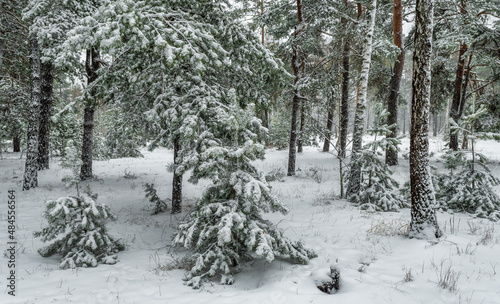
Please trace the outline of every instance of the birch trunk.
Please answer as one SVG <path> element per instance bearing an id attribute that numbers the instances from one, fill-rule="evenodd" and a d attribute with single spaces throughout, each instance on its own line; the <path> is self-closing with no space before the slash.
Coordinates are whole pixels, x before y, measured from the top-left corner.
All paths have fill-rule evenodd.
<path id="1" fill-rule="evenodd" d="M 372 47 L 372 43 L 375 24 L 377 0 L 372 0 L 370 11 L 370 17 L 367 22 L 367 33 L 363 43 L 364 46 L 362 66 L 359 83 L 359 97 L 357 102 L 354 122 L 353 141 L 351 160 L 351 167 L 346 195 L 348 199 L 353 195 L 359 191 L 361 179 L 361 171 L 359 165 L 356 164 L 358 154 L 362 148 L 362 141 L 367 94 L 368 80 L 371 62 Z"/>
<path id="2" fill-rule="evenodd" d="M 38 186 L 38 143 L 39 127 L 40 105 L 41 94 L 40 73 L 40 57 L 38 41 L 35 35 L 31 35 L 30 39 L 31 59 L 30 57 L 31 65 L 31 102 L 29 112 L 29 120 L 27 132 L 27 147 L 25 168 L 23 184 L 23 190 L 28 190 Z"/>
<path id="3" fill-rule="evenodd" d="M 433 27 L 433 0 L 416 0 L 416 28 L 414 44 L 415 48 L 413 60 L 413 69 L 412 86 L 413 90 L 410 135 L 410 171 L 411 193 L 411 219 L 409 233 L 409 238 L 425 238 L 440 237 L 442 233 L 437 222 L 435 210 L 435 196 L 430 173 L 429 158 L 429 116 L 430 102 L 432 35 Z"/>

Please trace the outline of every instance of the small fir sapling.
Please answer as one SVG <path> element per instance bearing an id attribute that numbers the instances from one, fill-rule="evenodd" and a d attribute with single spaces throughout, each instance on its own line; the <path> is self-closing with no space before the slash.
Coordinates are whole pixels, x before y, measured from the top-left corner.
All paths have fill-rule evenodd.
<path id="1" fill-rule="evenodd" d="M 305 248 L 301 242 L 293 242 L 285 237 L 283 232 L 271 222 L 263 217 L 263 213 L 274 212 L 287 213 L 287 209 L 271 192 L 271 188 L 263 175 L 253 166 L 252 161 L 264 158 L 264 146 L 255 142 L 262 129 L 260 122 L 252 116 L 253 107 L 248 106 L 245 111 L 235 105 L 228 108 L 226 123 L 232 129 L 225 132 L 226 140 L 215 139 L 211 133 L 205 133 L 196 150 L 197 155 L 190 159 L 195 162 L 191 179 L 194 183 L 201 178 L 208 178 L 213 181 L 187 216 L 179 225 L 172 244 L 190 249 L 194 252 L 192 266 L 186 276 L 187 284 L 198 289 L 207 278 L 221 276 L 221 284 L 233 284 L 233 275 L 244 261 L 259 258 L 263 258 L 272 263 L 276 255 L 289 256 L 293 261 L 304 264 L 317 255 L 312 251 Z M 227 141 L 228 145 L 221 145 Z"/>
<path id="2" fill-rule="evenodd" d="M 465 134 L 470 143 L 468 150 L 452 151 L 448 151 L 443 157 L 445 167 L 449 170 L 449 174 L 437 174 L 437 185 L 436 198 L 441 208 L 470 213 L 478 217 L 485 218 L 495 221 L 500 220 L 500 198 L 492 188 L 496 186 L 500 185 L 500 180 L 492 174 L 487 165 L 488 161 L 486 157 L 475 150 L 476 138 L 492 139 L 498 136 L 498 134 L 475 132 L 474 125 L 478 118 L 485 114 L 488 110 L 483 106 L 476 110 L 473 97 L 473 102 L 471 106 L 471 114 L 463 118 L 462 122 L 459 126 L 455 122 L 451 121 L 452 129 L 459 130 Z"/>
<path id="3" fill-rule="evenodd" d="M 69 196 L 47 201 L 44 216 L 49 226 L 33 233 L 35 237 L 40 237 L 43 242 L 56 240 L 51 244 L 38 250 L 39 254 L 44 257 L 48 257 L 58 253 L 63 256 L 59 267 L 63 269 L 79 267 L 95 267 L 98 263 L 113 264 L 117 262 L 116 252 L 124 250 L 124 244 L 110 236 L 107 232 L 105 225 L 108 220 L 115 220 L 116 216 L 110 212 L 110 208 L 101 203 L 96 203 L 97 195 L 91 193 L 89 187 L 81 196 L 79 192 L 79 169 L 80 163 L 75 146 L 70 145 L 66 150 L 66 155 L 63 159 L 61 165 L 72 170 L 72 176 L 67 176 L 63 179 L 68 187 L 75 185 L 78 193 L 77 197 Z"/>
<path id="4" fill-rule="evenodd" d="M 154 204 L 154 208 L 152 214 L 152 215 L 156 215 L 157 214 L 162 213 L 168 210 L 168 206 L 166 202 L 165 201 L 160 199 L 161 198 L 157 195 L 157 191 L 154 187 L 154 184 L 145 183 L 144 187 L 146 192 L 145 197 L 149 199 L 150 202 Z"/>
<path id="5" fill-rule="evenodd" d="M 349 201 L 360 206 L 361 210 L 376 211 L 395 211 L 401 208 L 409 207 L 409 205 L 404 199 L 398 191 L 399 184 L 391 177 L 392 171 L 386 163 L 381 158 L 383 149 L 397 149 L 400 144 L 400 138 L 392 138 L 384 137 L 391 133 L 391 127 L 381 122 L 385 120 L 389 113 L 384 109 L 377 107 L 378 113 L 378 117 L 373 128 L 369 129 L 368 133 L 375 136 L 374 140 L 363 146 L 362 150 L 358 152 L 358 156 L 355 160 L 361 171 L 361 177 L 360 188 L 358 192 L 353 194 L 349 197 Z M 379 136 L 384 136 L 378 139 Z"/>

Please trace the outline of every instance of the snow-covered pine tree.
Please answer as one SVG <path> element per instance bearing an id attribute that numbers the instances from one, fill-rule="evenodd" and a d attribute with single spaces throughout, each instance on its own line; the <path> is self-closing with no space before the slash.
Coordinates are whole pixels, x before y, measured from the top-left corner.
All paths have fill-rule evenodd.
<path id="1" fill-rule="evenodd" d="M 173 243 L 193 250 L 195 254 L 193 264 L 186 277 L 188 285 L 198 288 L 206 278 L 221 276 L 221 284 L 231 284 L 234 280 L 233 275 L 243 262 L 256 258 L 264 258 L 271 263 L 277 255 L 287 256 L 296 262 L 307 263 L 309 259 L 315 256 L 314 252 L 303 247 L 302 243 L 289 241 L 280 229 L 262 216 L 266 212 L 287 212 L 287 208 L 271 194 L 271 189 L 262 174 L 258 172 L 251 162 L 264 157 L 264 146 L 257 143 L 259 133 L 263 131 L 259 121 L 253 117 L 253 108 L 249 105 L 245 111 L 238 106 L 236 96 L 229 106 L 217 109 L 215 118 L 219 121 L 221 133 L 205 132 L 198 143 L 193 156 L 186 161 L 193 170 L 192 180 L 196 181 L 201 178 L 210 178 L 214 183 L 207 188 L 187 217 L 179 225 Z"/>
<path id="2" fill-rule="evenodd" d="M 409 238 L 421 238 L 440 237 L 442 233 L 438 226 L 435 209 L 435 195 L 430 172 L 429 159 L 428 123 L 429 117 L 431 76 L 431 63 L 433 16 L 434 0 L 417 0 L 416 5 L 415 29 L 413 65 L 412 88 L 413 88 L 410 145 L 410 172 L 411 194 L 411 219 L 409 231 Z"/>
<path id="3" fill-rule="evenodd" d="M 467 138 L 470 142 L 470 149 L 457 151 L 450 150 L 443 156 L 445 167 L 450 170 L 448 174 L 442 174 L 437 176 L 438 185 L 436 195 L 436 199 L 442 208 L 457 211 L 471 213 L 478 217 L 490 219 L 494 221 L 500 220 L 500 198 L 492 188 L 500 184 L 500 179 L 494 176 L 488 166 L 488 160 L 483 154 L 479 153 L 475 150 L 476 138 L 487 138 L 492 139 L 500 135 L 487 132 L 475 132 L 475 123 L 488 112 L 487 108 L 482 104 L 479 109 L 475 109 L 475 97 L 474 95 L 470 114 L 462 118 L 459 126 L 452 120 L 452 129 L 456 131 L 460 129 L 461 133 L 466 134 Z"/>
<path id="4" fill-rule="evenodd" d="M 366 132 L 374 137 L 374 140 L 368 143 L 360 150 L 354 164 L 360 168 L 360 186 L 358 191 L 349 197 L 349 201 L 360 206 L 360 209 L 371 211 L 396 211 L 400 209 L 410 207 L 400 194 L 398 190 L 399 184 L 391 177 L 392 171 L 386 163 L 379 157 L 384 154 L 381 152 L 388 149 L 393 149 L 397 150 L 400 144 L 400 138 L 386 137 L 392 132 L 391 127 L 384 123 L 390 113 L 382 108 L 379 103 L 376 108 L 377 118 L 373 127 Z"/>
<path id="5" fill-rule="evenodd" d="M 72 39 L 68 43 L 84 48 L 93 43 L 99 43 L 102 51 L 117 59 L 103 70 L 99 81 L 94 84 L 104 90 L 100 96 L 104 101 L 127 109 L 127 113 L 147 121 L 156 130 L 150 147 L 162 144 L 174 148 L 174 175 L 172 199 L 172 213 L 180 212 L 180 200 L 183 157 L 189 155 L 200 135 L 207 130 L 218 129 L 217 122 L 213 120 L 212 106 L 207 107 L 207 102 L 224 106 L 226 93 L 234 89 L 242 106 L 250 102 L 257 104 L 268 102 L 269 96 L 266 85 L 289 76 L 282 66 L 241 21 L 235 20 L 227 8 L 232 6 L 225 1 L 205 2 L 180 1 L 174 2 L 160 0 L 145 2 L 139 2 L 127 0 L 119 3 L 111 2 L 101 7 L 93 17 L 87 19 L 71 33 Z"/>
<path id="6" fill-rule="evenodd" d="M 61 167 L 71 169 L 71 175 L 62 178 L 68 188 L 75 184 L 78 196 L 69 196 L 47 201 L 44 216 L 48 223 L 48 227 L 34 233 L 34 237 L 40 237 L 43 242 L 56 240 L 51 244 L 38 250 L 40 255 L 47 257 L 60 253 L 62 257 L 59 267 L 63 269 L 79 267 L 96 267 L 98 263 L 109 264 L 115 264 L 117 260 L 116 252 L 124 250 L 124 245 L 118 240 L 109 235 L 105 225 L 110 220 L 116 220 L 115 216 L 106 205 L 96 202 L 98 196 L 92 193 L 88 187 L 81 196 L 79 187 L 80 181 L 80 168 L 82 161 L 76 146 L 71 140 L 66 148 L 65 155 L 61 160 Z"/>
<path id="7" fill-rule="evenodd" d="M 79 267 L 96 267 L 98 263 L 107 264 L 115 264 L 117 260 L 116 252 L 124 250 L 124 245 L 119 241 L 110 236 L 107 231 L 105 225 L 108 220 L 114 220 L 115 216 L 110 212 L 109 207 L 95 201 L 97 197 L 88 195 L 84 195 L 77 197 L 69 196 L 47 201 L 44 216 L 48 222 L 48 226 L 34 233 L 34 237 L 40 237 L 43 242 L 55 240 L 53 243 L 38 250 L 39 254 L 44 257 L 48 257 L 57 254 L 61 254 L 62 258 L 59 267 L 63 269 Z"/>

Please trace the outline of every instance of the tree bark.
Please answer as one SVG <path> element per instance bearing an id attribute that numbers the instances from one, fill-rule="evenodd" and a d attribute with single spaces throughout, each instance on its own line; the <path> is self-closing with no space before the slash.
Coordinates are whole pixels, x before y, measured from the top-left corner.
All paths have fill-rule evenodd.
<path id="1" fill-rule="evenodd" d="M 38 141 L 39 127 L 40 105 L 41 94 L 40 73 L 40 57 L 38 41 L 35 35 L 31 35 L 30 39 L 31 59 L 30 57 L 31 65 L 31 102 L 29 112 L 29 120 L 27 132 L 27 148 L 25 168 L 23 184 L 23 190 L 28 190 L 38 186 L 38 165 L 37 161 L 38 155 Z"/>
<path id="2" fill-rule="evenodd" d="M 331 140 L 332 133 L 333 123 L 334 106 L 333 97 L 329 99 L 328 106 L 327 120 L 326 129 L 326 134 L 323 147 L 323 152 L 328 152 L 330 148 Z"/>
<path id="3" fill-rule="evenodd" d="M 435 196 L 430 173 L 429 158 L 429 140 L 428 136 L 431 80 L 431 62 L 434 0 L 416 0 L 416 28 L 414 44 L 416 49 L 413 57 L 412 102 L 411 128 L 410 139 L 410 171 L 411 193 L 411 219 L 409 233 L 409 238 L 423 238 L 440 237 L 442 233 L 437 222 L 435 210 Z"/>
<path id="4" fill-rule="evenodd" d="M 295 46 L 296 41 L 295 41 L 292 50 L 292 58 L 291 63 L 295 78 L 294 79 L 294 86 L 295 86 L 293 99 L 292 104 L 292 108 L 291 127 L 289 145 L 288 168 L 287 176 L 291 176 L 295 175 L 296 152 L 297 132 L 297 119 L 300 103 L 300 98 L 298 90 L 296 87 L 300 79 L 300 73 L 301 67 L 303 63 L 299 56 L 296 45 Z M 296 40 L 301 31 L 303 27 L 302 12 L 302 4 L 301 0 L 297 0 L 297 11 L 298 25 L 295 29 L 294 34 L 294 41 Z"/>
<path id="5" fill-rule="evenodd" d="M 402 0 L 394 0 L 393 13 L 393 37 L 395 45 L 401 50 L 394 64 L 394 69 L 391 78 L 389 88 L 388 110 L 389 114 L 387 121 L 389 126 L 395 125 L 391 130 L 391 133 L 387 135 L 387 138 L 396 138 L 398 131 L 397 121 L 398 115 L 398 106 L 401 78 L 402 78 L 405 55 L 403 44 L 402 17 Z M 398 154 L 397 150 L 386 148 L 386 164 L 390 166 L 397 165 L 398 163 Z"/>
<path id="6" fill-rule="evenodd" d="M 172 209 L 171 213 L 174 214 L 181 213 L 182 209 L 182 175 L 177 173 L 176 170 L 177 165 L 180 163 L 180 160 L 178 159 L 180 151 L 180 143 L 179 136 L 175 136 L 173 140 L 174 150 L 174 169 L 173 173 L 172 196 Z"/>
<path id="7" fill-rule="evenodd" d="M 366 26 L 366 36 L 363 43 L 364 46 L 362 66 L 359 83 L 359 96 L 356 107 L 354 124 L 353 139 L 351 161 L 351 167 L 346 195 L 348 199 L 353 195 L 359 191 L 361 180 L 361 169 L 357 161 L 357 157 L 362 148 L 362 141 L 367 94 L 368 80 L 371 62 L 372 46 L 372 42 L 375 24 L 376 14 L 377 0 L 372 0 L 370 11 L 370 17 Z"/>
<path id="8" fill-rule="evenodd" d="M 49 149 L 50 123 L 51 111 L 53 100 L 53 67 L 52 62 L 46 62 L 41 64 L 41 98 L 40 121 L 38 153 L 38 169 L 40 170 L 49 169 Z"/>
<path id="9" fill-rule="evenodd" d="M 298 140 L 297 151 L 298 153 L 302 153 L 303 151 L 303 136 L 305 120 L 305 101 L 303 98 L 301 102 L 301 106 L 300 113 L 301 113 L 300 118 L 300 128 Z"/>
<path id="10" fill-rule="evenodd" d="M 93 175 L 92 161 L 93 147 L 94 114 L 97 103 L 95 99 L 96 93 L 94 88 L 90 88 L 90 94 L 93 98 L 93 100 L 87 103 L 84 110 L 84 116 L 82 144 L 82 164 L 80 174 L 80 180 L 86 180 L 91 179 Z M 86 85 L 90 86 L 97 78 L 97 71 L 99 67 L 99 53 L 95 47 L 93 47 L 86 51 L 86 61 L 85 63 L 88 80 Z"/>
<path id="11" fill-rule="evenodd" d="M 454 86 L 454 92 L 450 112 L 450 116 L 454 121 L 458 123 L 460 118 L 461 97 L 462 93 L 462 87 L 465 65 L 465 61 L 464 54 L 467 50 L 468 46 L 464 43 L 462 43 L 459 50 L 458 61 L 455 79 Z M 451 150 L 458 151 L 458 135 L 455 131 L 450 129 L 450 139 L 449 146 Z"/>
<path id="12" fill-rule="evenodd" d="M 433 114 L 433 136 L 436 137 L 438 132 L 438 113 L 436 112 L 434 113 Z"/>
<path id="13" fill-rule="evenodd" d="M 21 151 L 20 146 L 20 139 L 19 135 L 16 130 L 13 136 L 13 152 L 19 152 Z"/>
<path id="14" fill-rule="evenodd" d="M 340 136 L 339 143 L 340 141 L 339 153 L 341 158 L 346 158 L 346 153 L 347 139 L 349 120 L 349 88 L 350 66 L 350 41 L 346 38 L 344 42 L 342 57 L 342 85 L 341 94 L 342 92 L 341 101 L 340 126 Z"/>

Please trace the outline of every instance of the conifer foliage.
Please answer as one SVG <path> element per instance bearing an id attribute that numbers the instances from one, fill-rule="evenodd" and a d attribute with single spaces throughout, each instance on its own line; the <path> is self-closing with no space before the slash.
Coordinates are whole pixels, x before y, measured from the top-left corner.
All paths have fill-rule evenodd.
<path id="1" fill-rule="evenodd" d="M 39 254 L 45 257 L 49 257 L 59 252 L 62 256 L 61 264 L 59 265 L 61 269 L 80 267 L 96 267 L 98 263 L 109 264 L 115 264 L 117 260 L 116 252 L 124 249 L 123 245 L 108 234 L 105 226 L 106 220 L 114 220 L 115 216 L 110 212 L 109 207 L 95 201 L 96 197 L 86 195 L 77 197 L 69 196 L 47 201 L 44 216 L 49 225 L 41 230 L 34 233 L 34 236 L 39 237 L 45 242 L 56 239 L 53 243 L 38 250 Z"/>
<path id="2" fill-rule="evenodd" d="M 369 129 L 368 133 L 375 136 L 374 140 L 363 146 L 363 149 L 359 153 L 354 165 L 360 168 L 360 187 L 358 192 L 353 194 L 349 199 L 352 202 L 359 205 L 362 210 L 377 211 L 395 211 L 401 208 L 409 207 L 397 190 L 400 185 L 391 177 L 392 171 L 386 163 L 380 159 L 383 150 L 387 150 L 392 149 L 397 151 L 397 147 L 400 143 L 400 138 L 387 137 L 391 132 L 391 126 L 381 123 L 390 114 L 385 110 L 381 110 L 376 123 L 373 128 Z"/>
<path id="3" fill-rule="evenodd" d="M 479 153 L 475 150 L 475 142 L 477 138 L 496 138 L 498 134 L 482 132 L 476 132 L 474 129 L 479 118 L 484 116 L 487 112 L 486 106 L 482 105 L 479 109 L 475 109 L 475 98 L 473 98 L 473 102 L 471 106 L 471 114 L 464 117 L 459 127 L 456 122 L 452 121 L 454 132 L 459 131 L 467 135 L 468 140 L 470 140 L 470 149 L 457 151 L 450 150 L 443 157 L 445 161 L 445 167 L 449 170 L 448 174 L 439 174 L 436 179 L 438 183 L 436 198 L 442 209 L 451 209 L 457 211 L 471 213 L 478 217 L 490 219 L 494 221 L 500 220 L 500 197 L 493 191 L 492 187 L 500 185 L 500 180 L 492 174 L 487 164 L 488 160 L 483 154 Z"/>
<path id="4" fill-rule="evenodd" d="M 204 279 L 220 275 L 222 284 L 231 284 L 234 280 L 232 275 L 237 271 L 242 262 L 255 258 L 264 258 L 271 263 L 277 255 L 287 256 L 299 263 L 307 263 L 310 258 L 315 257 L 315 253 L 303 247 L 302 242 L 293 242 L 284 237 L 283 232 L 263 217 L 263 213 L 274 212 L 287 213 L 287 208 L 271 194 L 271 189 L 262 174 L 258 172 L 250 161 L 264 158 L 264 145 L 254 143 L 262 129 L 260 122 L 253 117 L 251 106 L 244 111 L 233 104 L 226 113 L 220 113 L 220 121 L 231 128 L 227 133 L 224 141 L 231 144 L 225 147 L 220 140 L 213 138 L 207 133 L 196 149 L 197 156 L 192 158 L 193 172 L 191 179 L 209 178 L 214 182 L 206 190 L 183 222 L 179 224 L 173 244 L 194 250 L 193 264 L 186 277 L 188 285 L 199 288 Z"/>

